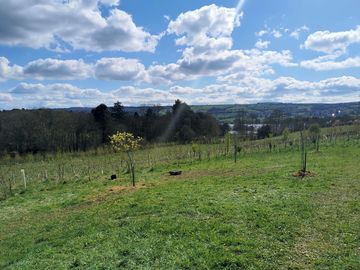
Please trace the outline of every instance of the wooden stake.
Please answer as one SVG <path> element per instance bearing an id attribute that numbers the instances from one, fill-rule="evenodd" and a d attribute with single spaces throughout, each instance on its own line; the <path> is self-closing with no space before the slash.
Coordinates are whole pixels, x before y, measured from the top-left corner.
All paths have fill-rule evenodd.
<path id="1" fill-rule="evenodd" d="M 23 178 L 24 187 L 26 190 L 27 186 L 26 179 L 25 170 L 23 169 L 21 169 L 21 173 Z"/>

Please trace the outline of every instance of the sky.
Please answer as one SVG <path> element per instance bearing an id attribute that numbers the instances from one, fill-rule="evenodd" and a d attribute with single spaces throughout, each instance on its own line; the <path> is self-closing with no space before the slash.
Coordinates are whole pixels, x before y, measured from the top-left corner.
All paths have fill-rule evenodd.
<path id="1" fill-rule="evenodd" d="M 126 105 L 168 105 L 179 99 L 192 105 L 203 104 L 245 104 L 262 102 L 323 103 L 351 102 L 360 100 L 360 0 L 331 1 L 327 0 L 271 0 L 233 0 L 219 1 L 185 0 L 7 0 L 0 3 L 0 109 L 27 108 L 55 108 L 96 106 L 101 103 L 109 105 L 119 101 Z"/>

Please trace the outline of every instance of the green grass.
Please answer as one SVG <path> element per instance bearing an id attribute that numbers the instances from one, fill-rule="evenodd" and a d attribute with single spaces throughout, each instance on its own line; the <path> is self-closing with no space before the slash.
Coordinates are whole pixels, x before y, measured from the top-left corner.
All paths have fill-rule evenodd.
<path id="1" fill-rule="evenodd" d="M 354 141 L 342 142 L 335 145 L 321 147 L 320 153 L 309 152 L 309 170 L 315 173 L 314 177 L 299 179 L 291 176 L 300 166 L 300 156 L 298 151 L 286 151 L 275 153 L 255 153 L 241 156 L 235 165 L 231 158 L 218 158 L 207 161 L 184 161 L 179 164 L 160 163 L 151 170 L 145 167 L 138 170 L 138 189 L 121 188 L 129 184 L 128 175 L 121 175 L 120 180 L 110 181 L 100 173 L 94 174 L 90 181 L 85 177 L 72 181 L 63 182 L 53 181 L 30 184 L 27 190 L 0 202 L 0 269 L 207 269 L 360 269 L 360 145 Z M 182 169 L 183 175 L 171 178 L 166 172 L 174 167 Z"/>

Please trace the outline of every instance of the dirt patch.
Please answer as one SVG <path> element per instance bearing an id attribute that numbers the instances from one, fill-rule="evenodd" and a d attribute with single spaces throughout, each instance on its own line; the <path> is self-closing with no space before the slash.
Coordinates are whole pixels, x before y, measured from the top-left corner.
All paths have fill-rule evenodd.
<path id="1" fill-rule="evenodd" d="M 125 190 L 129 190 L 133 191 L 143 188 L 147 187 L 146 186 L 143 182 L 142 184 L 138 184 L 138 185 L 134 187 L 132 186 L 114 186 L 112 187 L 107 191 L 112 192 L 120 192 Z"/>
<path id="2" fill-rule="evenodd" d="M 89 198 L 88 201 L 96 202 L 103 201 L 108 197 L 119 193 L 126 192 L 133 192 L 143 188 L 146 188 L 146 185 L 144 183 L 140 183 L 135 186 L 136 187 L 130 186 L 123 186 L 117 185 L 119 186 L 114 186 L 110 188 L 106 191 L 98 194 Z"/>
<path id="3" fill-rule="evenodd" d="M 302 177 L 300 178 L 308 177 L 312 177 L 316 176 L 316 174 L 312 172 L 308 171 L 305 171 L 305 172 L 301 170 L 298 171 L 294 173 L 293 174 L 294 177 Z"/>

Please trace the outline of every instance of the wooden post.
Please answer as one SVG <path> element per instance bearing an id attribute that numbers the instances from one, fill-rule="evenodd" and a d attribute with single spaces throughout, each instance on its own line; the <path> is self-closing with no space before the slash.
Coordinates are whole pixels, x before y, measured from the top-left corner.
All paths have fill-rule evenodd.
<path id="1" fill-rule="evenodd" d="M 234 145 L 234 163 L 238 162 L 237 161 L 237 145 Z"/>
<path id="2" fill-rule="evenodd" d="M 21 173 L 23 178 L 24 187 L 26 190 L 27 186 L 26 179 L 25 170 L 23 169 L 21 169 Z"/>

